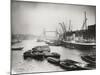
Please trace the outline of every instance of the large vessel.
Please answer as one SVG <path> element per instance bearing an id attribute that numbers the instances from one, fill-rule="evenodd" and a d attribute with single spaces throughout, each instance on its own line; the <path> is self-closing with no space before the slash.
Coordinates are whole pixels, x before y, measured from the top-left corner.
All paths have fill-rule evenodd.
<path id="1" fill-rule="evenodd" d="M 94 43 L 84 43 L 72 41 L 63 41 L 64 45 L 63 43 L 64 47 L 76 49 L 74 48 L 78 49 L 85 50 L 95 49 L 96 48 L 96 44 Z"/>
<path id="2" fill-rule="evenodd" d="M 71 28 L 71 20 L 69 20 L 69 29 L 67 32 L 65 24 L 61 24 L 60 22 L 60 24 L 63 31 L 63 37 L 62 42 L 63 40 L 63 46 L 69 48 L 73 48 L 86 50 L 89 49 L 90 50 L 91 49 L 95 49 L 96 47 L 96 39 L 95 41 L 96 37 L 95 33 L 96 33 L 95 27 L 96 29 L 96 24 L 87 26 L 87 22 L 86 11 L 85 14 L 85 18 L 83 22 L 82 29 L 80 30 L 72 31 Z"/>

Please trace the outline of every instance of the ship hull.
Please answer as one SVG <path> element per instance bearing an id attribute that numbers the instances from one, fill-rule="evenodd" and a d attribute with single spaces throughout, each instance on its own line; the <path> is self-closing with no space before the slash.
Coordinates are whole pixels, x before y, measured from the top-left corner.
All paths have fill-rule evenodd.
<path id="1" fill-rule="evenodd" d="M 64 45 L 64 47 L 68 48 L 75 49 L 88 50 L 95 49 L 96 48 L 96 44 L 92 43 L 81 43 L 68 41 L 63 41 Z"/>

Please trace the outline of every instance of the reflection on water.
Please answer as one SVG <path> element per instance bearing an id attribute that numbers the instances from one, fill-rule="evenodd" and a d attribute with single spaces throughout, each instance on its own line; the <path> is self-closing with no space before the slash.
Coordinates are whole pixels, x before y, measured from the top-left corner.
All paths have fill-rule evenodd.
<path id="1" fill-rule="evenodd" d="M 45 59 L 42 61 L 40 61 L 33 59 L 24 60 L 23 57 L 23 53 L 28 50 L 33 48 L 34 47 L 38 45 L 42 45 L 46 43 L 42 42 L 38 42 L 31 40 L 24 40 L 22 43 L 14 45 L 15 46 L 23 46 L 24 48 L 24 49 L 20 51 L 16 50 L 18 51 L 12 51 L 12 73 L 29 73 L 40 72 L 44 72 L 59 71 L 63 71 L 65 70 L 61 68 L 61 67 L 53 65 L 54 64 L 48 63 L 49 62 Z M 70 49 L 58 46 L 50 46 L 51 52 L 56 52 L 60 54 L 61 56 L 60 60 L 61 58 L 61 60 L 66 59 L 72 59 L 76 61 L 78 61 L 84 63 L 85 63 L 85 62 L 81 60 L 80 55 L 84 53 L 88 53 L 92 51 L 87 50 L 89 51 L 84 50 L 82 51 L 83 50 Z"/>

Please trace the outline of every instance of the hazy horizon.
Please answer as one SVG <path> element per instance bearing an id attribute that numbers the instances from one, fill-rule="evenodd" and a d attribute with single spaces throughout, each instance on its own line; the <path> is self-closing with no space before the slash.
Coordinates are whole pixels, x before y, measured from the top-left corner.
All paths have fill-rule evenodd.
<path id="1" fill-rule="evenodd" d="M 47 30 L 51 31 L 55 31 L 56 28 L 59 28 L 59 23 L 65 22 L 63 23 L 65 23 L 67 28 L 68 28 L 69 24 L 69 20 L 73 21 L 72 22 L 71 25 L 72 23 L 72 30 L 76 30 L 81 28 L 82 26 L 82 25 L 84 18 L 84 11 L 86 11 L 88 20 L 87 19 L 87 24 L 90 25 L 96 24 L 96 7 L 94 6 L 73 5 L 65 4 L 60 4 L 50 3 L 34 2 L 27 2 L 13 1 L 12 4 L 12 11 L 11 16 L 12 20 L 11 24 L 12 28 L 12 33 L 15 34 L 28 34 L 41 35 L 39 34 L 43 33 L 43 29 L 45 28 Z"/>

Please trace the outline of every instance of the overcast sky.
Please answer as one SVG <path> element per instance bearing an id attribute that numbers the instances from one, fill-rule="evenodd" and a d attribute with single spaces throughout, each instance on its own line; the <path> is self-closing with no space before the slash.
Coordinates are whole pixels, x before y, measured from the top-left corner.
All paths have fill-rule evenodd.
<path id="1" fill-rule="evenodd" d="M 88 20 L 87 19 L 87 24 L 90 25 L 95 24 L 96 11 L 96 7 L 94 6 L 83 6 L 75 5 L 61 4 L 47 3 L 31 2 L 17 2 L 19 1 L 15 2 L 16 1 L 12 2 L 12 12 L 11 16 L 12 20 L 12 33 L 15 34 L 31 34 L 40 35 L 45 27 L 46 30 L 52 30 L 50 31 L 57 29 L 55 28 L 59 27 L 59 24 L 60 22 L 64 22 L 66 25 L 68 29 L 68 23 L 70 19 L 72 22 L 72 30 L 76 30 L 81 28 L 82 26 L 82 25 L 84 18 L 84 11 L 86 11 Z"/>

